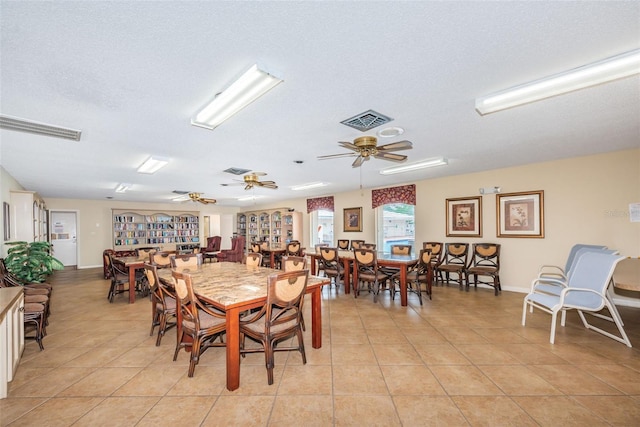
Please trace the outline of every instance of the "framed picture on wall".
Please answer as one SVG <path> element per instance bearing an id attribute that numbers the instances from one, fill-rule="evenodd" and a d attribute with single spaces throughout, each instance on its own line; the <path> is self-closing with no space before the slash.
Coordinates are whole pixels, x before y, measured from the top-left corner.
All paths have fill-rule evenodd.
<path id="1" fill-rule="evenodd" d="M 482 201 L 481 197 L 466 197 L 464 198 L 450 198 L 446 199 L 446 236 L 451 237 L 482 237 Z"/>
<path id="2" fill-rule="evenodd" d="M 544 238 L 544 191 L 538 191 L 498 194 L 496 198 L 497 237 L 517 237 Z"/>
<path id="3" fill-rule="evenodd" d="M 345 208 L 343 221 L 344 227 L 344 232 L 362 232 L 362 210 L 361 206 L 356 208 Z"/>

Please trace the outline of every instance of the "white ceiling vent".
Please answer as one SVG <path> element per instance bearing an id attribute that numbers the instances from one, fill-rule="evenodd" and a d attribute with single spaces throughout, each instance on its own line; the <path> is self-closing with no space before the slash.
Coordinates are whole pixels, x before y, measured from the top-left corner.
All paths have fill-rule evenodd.
<path id="1" fill-rule="evenodd" d="M 51 125 L 31 121 L 3 115 L 0 115 L 0 128 L 10 130 L 24 132 L 35 134 L 55 137 L 77 141 L 79 141 L 81 136 L 81 131 L 79 130 L 69 129 Z"/>
<path id="2" fill-rule="evenodd" d="M 373 110 L 369 110 L 365 112 L 345 120 L 341 122 L 343 124 L 361 131 L 365 132 L 379 126 L 387 123 L 393 120 L 393 119 L 387 116 L 381 114 Z"/>

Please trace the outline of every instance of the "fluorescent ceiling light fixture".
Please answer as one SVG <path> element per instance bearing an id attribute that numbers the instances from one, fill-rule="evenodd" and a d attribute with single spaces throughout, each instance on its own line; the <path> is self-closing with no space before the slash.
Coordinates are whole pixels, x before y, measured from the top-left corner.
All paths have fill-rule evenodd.
<path id="1" fill-rule="evenodd" d="M 248 201 L 257 199 L 265 197 L 261 195 L 253 195 L 251 196 L 247 196 L 236 199 L 239 201 Z"/>
<path id="2" fill-rule="evenodd" d="M 292 186 L 291 189 L 292 190 L 296 191 L 310 189 L 316 188 L 323 187 L 328 185 L 328 183 L 320 182 L 315 182 L 317 183 L 301 184 L 303 185 Z"/>
<path id="3" fill-rule="evenodd" d="M 35 122 L 24 119 L 2 115 L 0 115 L 0 128 L 3 129 L 23 132 L 72 140 L 79 141 L 81 136 L 81 131 L 79 130 L 65 128 L 47 124 Z"/>
<path id="4" fill-rule="evenodd" d="M 483 115 L 551 97 L 630 76 L 640 73 L 640 48 L 625 53 L 554 75 L 476 99 L 475 107 L 479 114 Z"/>
<path id="5" fill-rule="evenodd" d="M 137 170 L 138 173 L 148 174 L 152 174 L 156 172 L 160 169 L 168 164 L 169 159 L 160 157 L 156 157 L 152 156 L 145 161 Z"/>
<path id="6" fill-rule="evenodd" d="M 118 185 L 115 190 L 116 193 L 123 193 L 127 191 L 127 190 L 131 188 L 131 184 L 127 183 L 122 183 Z"/>
<path id="7" fill-rule="evenodd" d="M 216 95 L 215 98 L 192 118 L 191 124 L 209 129 L 213 129 L 230 117 L 251 103 L 277 85 L 283 81 L 283 80 L 260 68 L 258 64 L 254 65 L 222 92 Z"/>
<path id="8" fill-rule="evenodd" d="M 400 166 L 392 167 L 380 170 L 380 174 L 384 175 L 388 175 L 406 172 L 411 171 L 438 166 L 447 165 L 448 163 L 447 159 L 441 157 L 437 158 L 428 159 L 418 162 L 404 165 Z"/>

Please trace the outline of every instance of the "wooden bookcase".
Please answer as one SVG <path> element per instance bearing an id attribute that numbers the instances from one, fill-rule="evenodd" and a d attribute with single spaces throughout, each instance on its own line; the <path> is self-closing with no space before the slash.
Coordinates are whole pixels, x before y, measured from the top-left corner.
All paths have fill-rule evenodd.
<path id="1" fill-rule="evenodd" d="M 246 238 L 247 250 L 251 250 L 251 244 L 257 242 L 268 241 L 271 247 L 276 248 L 284 248 L 287 242 L 291 240 L 300 240 L 302 237 L 302 216 L 301 212 L 290 211 L 286 208 L 278 208 L 267 210 L 243 212 L 237 214 L 237 234 Z"/>
<path id="2" fill-rule="evenodd" d="M 185 250 L 200 246 L 199 212 L 195 211 L 188 212 L 174 211 L 167 211 L 161 212 L 120 210 L 112 209 L 113 223 L 113 246 L 114 250 L 132 249 L 149 246 L 158 246 L 165 250 Z"/>

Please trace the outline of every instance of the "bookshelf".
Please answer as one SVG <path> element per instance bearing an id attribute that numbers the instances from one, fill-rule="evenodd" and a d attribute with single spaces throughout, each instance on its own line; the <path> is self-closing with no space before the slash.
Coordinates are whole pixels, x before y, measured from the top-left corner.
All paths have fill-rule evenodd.
<path id="1" fill-rule="evenodd" d="M 163 212 L 112 210 L 113 224 L 113 246 L 115 250 L 133 249 L 146 246 L 158 246 L 165 250 L 183 250 L 200 246 L 199 212 L 191 212 L 167 211 Z"/>
<path id="2" fill-rule="evenodd" d="M 237 235 L 246 237 L 247 250 L 251 250 L 251 244 L 257 242 L 268 241 L 271 248 L 284 248 L 286 244 L 291 240 L 300 240 L 302 237 L 302 216 L 301 212 L 291 212 L 286 208 L 278 208 L 269 210 L 244 212 L 238 213 L 237 218 Z"/>

